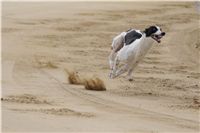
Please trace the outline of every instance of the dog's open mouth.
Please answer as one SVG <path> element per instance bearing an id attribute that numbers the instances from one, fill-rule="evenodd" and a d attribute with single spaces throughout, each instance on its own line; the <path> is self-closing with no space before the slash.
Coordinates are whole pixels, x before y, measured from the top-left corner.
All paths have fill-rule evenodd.
<path id="1" fill-rule="evenodd" d="M 161 38 L 164 36 L 160 35 L 152 35 L 151 37 L 156 41 L 159 43 L 161 42 Z"/>
<path id="2" fill-rule="evenodd" d="M 161 42 L 161 39 L 164 35 L 165 37 L 165 32 L 163 32 L 159 35 L 152 35 L 151 37 L 156 41 L 159 43 Z"/>

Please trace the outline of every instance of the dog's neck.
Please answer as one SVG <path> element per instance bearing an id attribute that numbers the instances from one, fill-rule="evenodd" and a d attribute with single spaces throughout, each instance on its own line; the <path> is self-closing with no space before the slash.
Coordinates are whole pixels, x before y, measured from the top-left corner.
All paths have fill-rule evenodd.
<path id="1" fill-rule="evenodd" d="M 142 51 L 146 52 L 151 48 L 153 43 L 154 43 L 154 40 L 150 37 L 146 37 L 146 34 L 143 34 L 141 40 L 142 42 L 140 44 L 139 49 Z"/>
<path id="2" fill-rule="evenodd" d="M 146 37 L 146 33 L 144 36 L 144 41 L 148 44 L 153 44 L 155 41 L 151 38 L 153 37 L 148 36 L 150 37 Z"/>
<path id="3" fill-rule="evenodd" d="M 146 36 L 148 35 L 144 32 L 146 31 L 140 31 L 142 35 L 142 40 L 140 41 L 144 41 L 144 44 L 148 45 L 148 44 L 152 45 L 154 42 L 154 41 L 150 36 Z"/>

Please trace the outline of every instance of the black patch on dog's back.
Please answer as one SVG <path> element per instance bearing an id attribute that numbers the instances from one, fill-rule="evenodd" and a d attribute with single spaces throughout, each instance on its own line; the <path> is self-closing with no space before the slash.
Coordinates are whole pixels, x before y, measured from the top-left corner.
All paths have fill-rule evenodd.
<path id="1" fill-rule="evenodd" d="M 134 30 L 130 31 L 125 35 L 125 45 L 129 45 L 137 39 L 141 38 L 142 36 L 142 35 Z"/>

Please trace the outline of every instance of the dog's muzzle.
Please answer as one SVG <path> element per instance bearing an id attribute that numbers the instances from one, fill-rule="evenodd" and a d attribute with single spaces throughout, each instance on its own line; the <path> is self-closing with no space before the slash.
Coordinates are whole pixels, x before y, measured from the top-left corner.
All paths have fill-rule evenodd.
<path id="1" fill-rule="evenodd" d="M 155 34 L 151 36 L 153 39 L 159 43 L 161 42 L 161 39 L 164 35 L 165 37 L 165 32 L 163 32 L 159 35 L 155 35 Z"/>

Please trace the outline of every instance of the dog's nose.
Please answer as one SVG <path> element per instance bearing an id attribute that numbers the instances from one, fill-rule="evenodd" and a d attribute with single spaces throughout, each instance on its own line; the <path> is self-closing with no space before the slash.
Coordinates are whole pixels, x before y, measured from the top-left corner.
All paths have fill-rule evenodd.
<path id="1" fill-rule="evenodd" d="M 165 36 L 165 32 L 162 32 L 161 35 L 164 36 Z"/>

